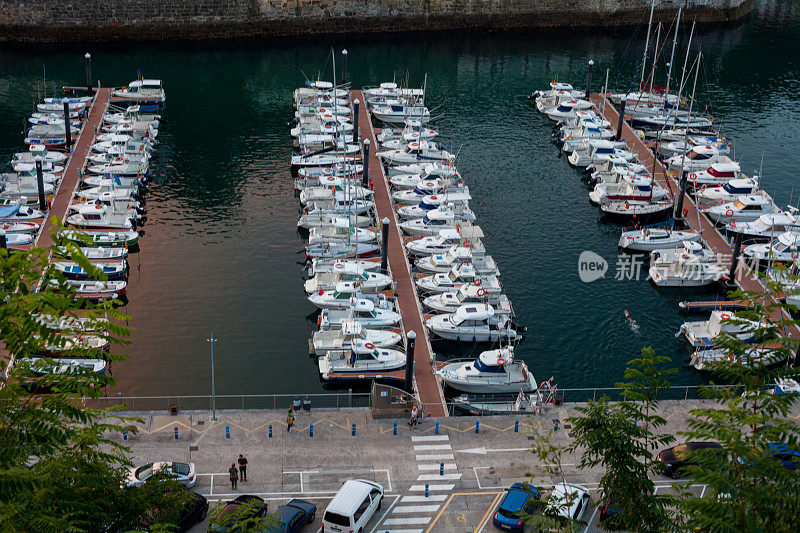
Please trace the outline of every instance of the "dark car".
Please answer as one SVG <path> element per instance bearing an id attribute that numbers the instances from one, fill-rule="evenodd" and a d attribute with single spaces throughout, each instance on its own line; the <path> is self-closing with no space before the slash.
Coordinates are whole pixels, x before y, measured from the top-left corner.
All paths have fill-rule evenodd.
<path id="1" fill-rule="evenodd" d="M 297 533 L 306 525 L 314 521 L 317 508 L 314 504 L 300 499 L 292 499 L 286 504 L 279 507 L 277 512 L 279 521 L 266 529 L 264 533 Z"/>
<path id="2" fill-rule="evenodd" d="M 600 515 L 599 520 L 602 522 L 615 515 L 619 514 L 620 510 L 619 500 L 616 496 L 612 496 L 605 502 L 601 503 Z"/>
<path id="3" fill-rule="evenodd" d="M 797 470 L 800 465 L 800 452 L 790 449 L 786 444 L 780 443 L 769 443 L 770 451 L 774 459 L 780 462 L 783 466 L 789 470 Z"/>
<path id="4" fill-rule="evenodd" d="M 664 475 L 670 476 L 676 479 L 681 477 L 683 467 L 694 464 L 688 458 L 691 452 L 703 449 L 722 449 L 720 444 L 713 442 L 687 442 L 664 450 L 658 454 L 657 459 L 665 464 Z"/>
<path id="5" fill-rule="evenodd" d="M 182 532 L 188 531 L 192 526 L 203 521 L 206 517 L 209 508 L 209 504 L 206 498 L 200 494 L 192 492 L 187 489 L 185 491 L 189 496 L 185 507 L 180 517 L 176 523 L 177 531 Z M 150 509 L 139 520 L 141 526 L 148 528 L 161 520 L 162 511 L 159 509 Z"/>
<path id="6" fill-rule="evenodd" d="M 239 531 L 240 527 L 234 527 L 233 524 L 236 520 L 233 515 L 241 511 L 244 506 L 248 505 L 252 506 L 256 509 L 255 514 L 256 517 L 265 517 L 268 513 L 268 505 L 262 498 L 252 495 L 242 495 L 227 503 L 217 516 L 215 523 L 210 530 L 216 532 L 228 532 L 233 533 Z"/>
<path id="7" fill-rule="evenodd" d="M 534 501 L 541 499 L 541 494 L 537 488 L 521 483 L 515 483 L 509 489 L 498 509 L 493 516 L 492 520 L 495 527 L 507 531 L 522 533 L 525 528 L 524 520 L 519 516 L 520 512 L 531 514 L 534 512 Z"/>

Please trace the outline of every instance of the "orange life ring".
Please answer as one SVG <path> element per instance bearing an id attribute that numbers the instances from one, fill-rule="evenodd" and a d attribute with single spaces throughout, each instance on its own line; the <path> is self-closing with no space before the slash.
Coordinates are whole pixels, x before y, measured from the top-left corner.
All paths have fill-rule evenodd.
<path id="1" fill-rule="evenodd" d="M 726 320 L 730 319 L 731 317 L 732 316 L 728 313 L 722 313 L 720 316 L 721 319 Z"/>
<path id="2" fill-rule="evenodd" d="M 702 190 L 700 191 L 705 191 L 707 189 L 707 185 L 705 184 L 703 184 L 700 189 Z"/>
<path id="3" fill-rule="evenodd" d="M 459 266 L 462 266 L 470 264 L 468 263 L 470 262 L 466 260 L 462 260 L 459 264 Z"/>
<path id="4" fill-rule="evenodd" d="M 480 296 L 484 296 L 486 293 L 485 289 L 481 288 L 479 290 L 478 288 L 477 295 Z"/>
<path id="5" fill-rule="evenodd" d="M 473 282 L 475 286 L 480 286 L 481 284 L 481 280 L 479 279 L 477 279 Z"/>
<path id="6" fill-rule="evenodd" d="M 733 214 L 733 210 L 731 209 L 727 209 L 726 214 L 726 216 L 731 217 Z"/>
<path id="7" fill-rule="evenodd" d="M 502 366 L 502 365 L 506 364 L 506 360 L 503 358 L 501 357 L 497 359 L 497 364 L 498 366 Z"/>
<path id="8" fill-rule="evenodd" d="M 716 205 L 722 205 L 720 204 L 724 203 L 722 199 L 723 198 L 718 198 L 716 201 Z"/>
<path id="9" fill-rule="evenodd" d="M 696 180 L 697 176 L 697 174 L 695 173 L 691 173 L 690 175 L 690 179 L 694 180 L 692 181 Z"/>
<path id="10" fill-rule="evenodd" d="M 791 255 L 793 259 L 797 259 L 800 254 L 797 250 L 793 250 L 795 251 L 792 251 Z"/>
<path id="11" fill-rule="evenodd" d="M 466 247 L 471 247 L 472 244 L 470 240 L 467 240 L 462 244 Z"/>
<path id="12" fill-rule="evenodd" d="M 372 343 L 368 342 L 364 345 L 367 349 L 371 350 L 375 348 L 375 345 Z"/>

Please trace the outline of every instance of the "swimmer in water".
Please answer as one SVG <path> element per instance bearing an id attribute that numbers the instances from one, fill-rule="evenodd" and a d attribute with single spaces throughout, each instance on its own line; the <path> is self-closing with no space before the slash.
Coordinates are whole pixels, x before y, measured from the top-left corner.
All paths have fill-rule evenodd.
<path id="1" fill-rule="evenodd" d="M 624 310 L 624 315 L 630 326 L 633 329 L 637 328 L 638 326 L 636 322 L 630 315 L 627 309 Z"/>

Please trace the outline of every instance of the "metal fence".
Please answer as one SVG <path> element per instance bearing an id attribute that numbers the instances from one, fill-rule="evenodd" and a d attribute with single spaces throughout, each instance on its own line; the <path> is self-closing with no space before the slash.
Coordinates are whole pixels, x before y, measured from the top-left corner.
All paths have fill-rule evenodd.
<path id="1" fill-rule="evenodd" d="M 238 395 L 216 395 L 216 410 L 285 410 L 298 399 L 302 405 L 303 400 L 310 400 L 312 408 L 370 407 L 370 393 L 364 393 L 342 392 L 344 393 L 306 394 Z M 208 395 L 144 396 L 124 396 L 120 392 L 118 395 L 93 399 L 84 397 L 83 402 L 88 407 L 105 408 L 119 406 L 129 411 L 208 410 L 212 410 L 212 397 Z"/>

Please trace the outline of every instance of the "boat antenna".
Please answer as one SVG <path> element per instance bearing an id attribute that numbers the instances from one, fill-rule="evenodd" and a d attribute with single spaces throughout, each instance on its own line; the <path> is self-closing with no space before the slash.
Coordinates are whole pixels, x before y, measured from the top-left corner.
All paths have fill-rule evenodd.
<path id="1" fill-rule="evenodd" d="M 661 49 L 659 46 L 660 42 L 660 36 L 662 28 L 662 23 L 658 22 L 657 33 L 654 49 L 654 56 L 651 69 L 649 85 L 649 92 L 652 96 L 653 92 L 653 88 L 656 65 L 658 58 L 660 57 Z M 640 91 L 640 99 L 641 97 L 641 89 Z"/>
<path id="2" fill-rule="evenodd" d="M 685 59 L 682 71 L 680 86 L 677 103 L 678 107 L 680 106 L 680 99 L 683 87 L 684 87 L 684 81 L 686 74 L 686 67 L 687 67 L 690 50 L 696 23 L 694 20 L 692 25 L 686 51 Z"/>
<path id="3" fill-rule="evenodd" d="M 671 77 L 671 73 L 674 59 L 674 55 L 677 42 L 681 14 L 682 10 L 682 6 L 680 6 L 677 14 L 677 18 L 672 47 L 668 69 L 665 91 L 665 95 L 664 106 L 666 108 L 668 104 L 669 96 L 669 88 Z"/>
<path id="4" fill-rule="evenodd" d="M 699 69 L 700 62 L 702 55 L 702 51 L 699 51 L 697 58 L 697 68 L 695 72 L 694 84 L 693 86 L 692 97 L 690 101 L 689 112 L 687 119 L 686 126 L 684 130 L 684 135 L 683 144 L 685 148 L 688 143 L 689 121 L 691 120 L 693 104 L 694 104 L 694 97 Z M 682 178 L 685 171 L 686 151 L 684 148 L 680 168 Z M 678 215 L 683 215 L 677 212 L 674 216 L 676 219 Z"/>
<path id="5" fill-rule="evenodd" d="M 609 78 L 610 68 L 606 68 L 606 78 L 604 87 L 603 98 L 601 109 L 601 115 L 605 117 L 605 108 L 607 99 L 608 85 Z"/>
<path id="6" fill-rule="evenodd" d="M 761 181 L 763 168 L 764 152 L 762 149 L 762 153 L 760 165 L 758 173 L 758 177 L 757 182 L 758 186 L 763 189 L 762 183 Z M 792 186 L 792 192 L 793 190 L 793 186 Z M 791 201 L 791 196 L 790 198 L 790 203 Z"/>
<path id="7" fill-rule="evenodd" d="M 655 0 L 652 0 L 649 18 L 648 28 L 645 47 L 643 55 L 642 64 L 642 71 L 639 92 L 641 92 L 641 87 L 644 81 L 645 74 L 646 70 L 647 57 L 649 45 L 650 34 L 652 25 L 654 10 Z"/>

